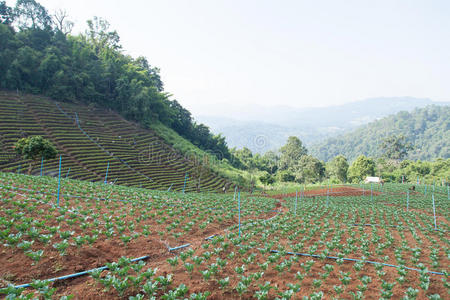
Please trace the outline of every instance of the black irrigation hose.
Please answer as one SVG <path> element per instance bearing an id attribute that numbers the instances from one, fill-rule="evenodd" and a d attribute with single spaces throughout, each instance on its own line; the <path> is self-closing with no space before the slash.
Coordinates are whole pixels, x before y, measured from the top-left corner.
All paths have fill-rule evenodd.
<path id="1" fill-rule="evenodd" d="M 403 266 L 394 265 L 372 261 L 364 261 L 359 259 L 345 258 L 341 258 L 333 256 L 325 256 L 325 258 L 332 259 L 336 260 L 341 259 L 345 261 L 362 262 L 363 262 L 371 264 L 387 266 L 397 268 L 403 268 L 420 272 L 421 270 L 419 269 Z M 305 256 L 312 257 L 321 258 L 321 256 L 316 254 L 299 253 L 295 252 L 285 252 L 290 255 Z M 427 273 L 431 274 L 440 275 L 445 275 L 444 273 L 440 272 L 431 271 L 427 271 Z M 270 252 L 275 253 L 279 253 L 279 251 L 277 250 L 270 250 Z"/>
<path id="2" fill-rule="evenodd" d="M 407 229 L 410 227 L 407 227 L 399 225 L 390 225 L 372 224 L 349 224 L 349 226 L 367 226 L 388 227 L 394 227 L 403 229 Z M 426 230 L 431 231 L 447 232 L 447 230 L 435 229 L 436 228 L 430 229 L 422 227 L 414 227 L 417 228 Z"/>
<path id="3" fill-rule="evenodd" d="M 72 274 L 62 276 L 48 279 L 47 279 L 43 281 L 50 282 L 74 278 L 90 274 L 91 273 L 98 270 L 106 270 L 109 268 L 106 266 L 102 266 L 104 267 L 100 267 Z M 190 246 L 192 244 L 186 244 L 184 245 L 172 248 L 168 248 L 170 252 Z M 144 256 L 133 259 L 130 261 L 133 262 L 147 259 L 151 256 L 146 255 L 148 256 Z M 31 287 L 31 284 L 27 283 L 29 284 L 25 284 L 14 286 L 15 289 Z M 213 235 L 206 238 L 204 239 L 208 240 L 213 238 L 218 235 L 216 234 Z"/>

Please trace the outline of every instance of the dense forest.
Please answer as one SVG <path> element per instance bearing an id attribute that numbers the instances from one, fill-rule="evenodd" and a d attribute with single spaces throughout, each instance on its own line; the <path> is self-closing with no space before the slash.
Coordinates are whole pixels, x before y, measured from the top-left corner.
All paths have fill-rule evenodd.
<path id="1" fill-rule="evenodd" d="M 359 183 L 369 176 L 380 176 L 387 182 L 406 182 L 415 183 L 418 179 L 423 183 L 430 183 L 434 182 L 443 183 L 448 183 L 450 178 L 450 158 L 445 159 L 439 158 L 433 161 L 409 160 L 405 158 L 413 148 L 403 135 L 390 135 L 379 143 L 380 155 L 375 157 L 370 157 L 360 154 L 355 160 L 349 161 L 344 155 L 337 155 L 327 162 L 322 161 L 311 155 L 298 137 L 291 136 L 283 147 L 277 152 L 267 152 L 263 155 L 251 153 L 249 149 L 245 148 L 238 150 L 232 149 L 234 155 L 238 157 L 243 164 L 243 166 L 250 174 L 254 174 L 263 185 L 268 185 L 288 183 L 306 184 L 317 183 Z"/>
<path id="2" fill-rule="evenodd" d="M 87 21 L 87 30 L 83 34 L 71 35 L 73 24 L 63 10 L 51 15 L 44 7 L 34 0 L 18 0 L 15 7 L 8 7 L 4 1 L 0 1 L 0 88 L 35 94 L 42 94 L 61 101 L 79 101 L 112 109 L 129 120 L 135 121 L 148 128 L 153 124 L 159 122 L 171 128 L 200 148 L 215 154 L 219 159 L 226 158 L 231 161 L 231 155 L 223 136 L 212 134 L 207 126 L 195 122 L 190 113 L 166 92 L 159 74 L 159 69 L 151 65 L 145 57 L 134 58 L 123 53 L 118 32 L 111 30 L 107 21 L 97 17 Z"/>
<path id="3" fill-rule="evenodd" d="M 357 129 L 347 134 L 334 138 L 330 138 L 322 143 L 310 147 L 311 154 L 327 162 L 340 153 L 352 161 L 362 154 L 369 156 L 376 157 L 381 156 L 383 150 L 380 145 L 384 139 L 391 135 L 403 135 L 412 146 L 406 158 L 413 160 L 430 160 L 438 158 L 450 159 L 450 106 L 436 106 L 432 105 L 427 107 L 408 112 L 403 111 L 368 124 Z"/>
<path id="4" fill-rule="evenodd" d="M 140 123 L 143 127 L 156 128 L 162 124 L 171 129 L 200 148 L 216 156 L 224 171 L 230 173 L 229 177 L 243 185 L 271 185 L 279 182 L 318 183 L 330 180 L 334 182 L 358 182 L 368 175 L 380 175 L 391 181 L 413 180 L 417 177 L 432 179 L 449 178 L 450 162 L 450 107 L 431 106 L 411 112 L 401 112 L 372 123 L 353 132 L 327 141 L 308 150 L 299 138 L 290 136 L 285 145 L 276 152 L 270 151 L 263 154 L 254 154 L 248 149 L 228 149 L 224 136 L 212 134 L 208 127 L 194 121 L 190 113 L 166 92 L 157 68 L 151 65 L 145 57 L 134 58 L 124 53 L 118 33 L 110 28 L 108 22 L 97 17 L 87 21 L 87 31 L 77 35 L 70 34 L 73 24 L 65 12 L 61 11 L 51 14 L 41 5 L 34 0 L 18 0 L 15 7 L 8 7 L 4 1 L 0 1 L 0 88 L 22 92 L 45 95 L 58 100 L 78 102 L 109 108 L 119 113 L 127 119 Z M 418 159 L 430 159 L 444 158 L 433 162 L 412 161 Z M 233 169 L 228 163 L 240 169 Z"/>

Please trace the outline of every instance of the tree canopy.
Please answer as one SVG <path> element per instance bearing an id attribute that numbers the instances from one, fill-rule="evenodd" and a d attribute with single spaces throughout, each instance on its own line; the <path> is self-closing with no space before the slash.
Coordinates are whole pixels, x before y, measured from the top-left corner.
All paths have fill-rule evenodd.
<path id="1" fill-rule="evenodd" d="M 363 155 L 360 155 L 352 164 L 348 170 L 348 176 L 351 181 L 352 182 L 357 183 L 362 180 L 367 176 L 374 176 L 375 174 L 375 163 L 372 159 L 367 157 Z"/>
<path id="2" fill-rule="evenodd" d="M 406 155 L 400 153 L 402 152 L 401 147 L 396 150 L 389 155 L 400 156 L 404 159 L 420 160 L 431 160 L 439 158 L 450 158 L 450 114 L 450 106 L 439 106 L 431 105 L 424 108 L 418 108 L 411 112 L 404 111 L 370 123 L 344 135 L 328 139 L 309 148 L 311 154 L 323 160 L 328 161 L 340 154 L 345 155 L 351 162 L 361 154 L 373 157 L 382 157 L 385 153 L 384 148 L 380 147 L 382 143 L 391 137 L 403 137 L 398 141 L 405 146 L 409 145 L 414 148 L 408 147 Z M 393 154 L 397 151 L 397 155 Z"/>
<path id="3" fill-rule="evenodd" d="M 51 159 L 56 157 L 57 151 L 54 145 L 50 141 L 46 139 L 41 136 L 31 136 L 33 137 L 22 138 L 17 141 L 14 146 L 15 152 L 25 159 L 31 160 L 29 167 L 28 173 L 30 173 L 32 168 L 32 163 L 41 158 L 46 159 Z"/>
<path id="4" fill-rule="evenodd" d="M 342 155 L 337 155 L 339 156 L 334 157 L 331 161 L 326 164 L 326 171 L 328 176 L 333 179 L 337 179 L 340 183 L 346 183 L 347 179 L 347 174 L 349 166 L 349 165 L 346 158 Z"/>
<path id="5" fill-rule="evenodd" d="M 295 162 L 299 161 L 301 157 L 307 154 L 307 149 L 303 145 L 301 141 L 298 137 L 294 136 L 290 136 L 288 139 L 286 144 L 280 148 L 280 154 L 281 152 L 279 164 L 281 170 L 285 170 L 289 168 L 289 166 L 294 166 Z"/>
<path id="6" fill-rule="evenodd" d="M 309 155 L 302 155 L 292 168 L 293 173 L 295 177 L 295 181 L 299 183 L 314 183 L 321 182 L 325 175 L 325 169 L 324 165 L 321 161 L 314 157 Z"/>
<path id="7" fill-rule="evenodd" d="M 384 139 L 380 147 L 383 152 L 383 156 L 389 159 L 400 160 L 407 156 L 409 150 L 413 149 L 410 143 L 406 142 L 406 137 L 403 135 L 393 135 Z"/>
<path id="8" fill-rule="evenodd" d="M 135 121 L 148 128 L 155 123 L 160 122 L 174 130 L 200 148 L 213 154 L 220 158 L 232 159 L 224 137 L 212 134 L 207 126 L 195 122 L 190 113 L 166 92 L 157 67 L 152 66 L 145 57 L 134 58 L 123 53 L 118 33 L 110 28 L 110 24 L 106 20 L 96 17 L 87 21 L 87 30 L 82 34 L 74 35 L 70 34 L 73 23 L 65 11 L 58 11 L 52 15 L 40 4 L 34 0 L 18 0 L 14 8 L 8 7 L 4 1 L 0 2 L 0 88 L 45 95 L 61 101 L 79 101 L 104 107 L 114 110 L 129 120 Z"/>

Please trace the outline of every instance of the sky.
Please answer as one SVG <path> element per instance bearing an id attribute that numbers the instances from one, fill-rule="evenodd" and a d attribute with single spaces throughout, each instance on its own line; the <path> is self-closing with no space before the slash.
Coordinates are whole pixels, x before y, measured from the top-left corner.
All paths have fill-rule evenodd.
<path id="1" fill-rule="evenodd" d="M 144 55 L 153 66 L 159 67 L 166 91 L 194 114 L 220 114 L 224 104 L 234 107 L 250 107 L 254 105 L 273 106 L 312 107 L 337 105 L 367 98 L 408 96 L 429 98 L 435 101 L 450 101 L 450 1 L 444 0 L 376 0 L 317 1 L 211 0 L 133 0 L 125 1 L 107 0 L 37 0 L 51 12 L 64 8 L 75 23 L 73 34 L 86 30 L 86 20 L 96 16 L 106 19 L 119 34 L 125 52 L 135 57 Z M 14 6 L 15 1 L 6 1 L 8 5 Z"/>

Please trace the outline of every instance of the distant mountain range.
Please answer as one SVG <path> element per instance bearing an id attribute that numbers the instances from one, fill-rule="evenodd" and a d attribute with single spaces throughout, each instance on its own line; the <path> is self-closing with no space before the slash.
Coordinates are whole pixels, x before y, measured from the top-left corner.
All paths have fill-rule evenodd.
<path id="1" fill-rule="evenodd" d="M 409 153 L 407 158 L 411 159 L 432 160 L 438 158 L 450 159 L 450 106 L 441 106 L 431 105 L 424 108 L 418 108 L 410 112 L 403 111 L 386 117 L 363 126 L 343 135 L 336 137 L 330 138 L 322 142 L 309 147 L 310 153 L 314 156 L 322 160 L 328 161 L 337 155 L 341 154 L 351 161 L 361 154 L 373 157 L 378 157 L 383 154 L 383 150 L 380 146 L 386 137 L 394 135 L 404 135 L 413 148 Z"/>
<path id="2" fill-rule="evenodd" d="M 410 111 L 433 104 L 438 105 L 449 105 L 450 102 L 435 102 L 426 98 L 400 97 L 384 97 L 382 98 L 372 98 L 336 106 L 317 108 L 308 108 L 304 109 L 284 106 L 267 107 L 261 106 L 223 107 L 221 116 L 207 115 L 196 116 L 196 120 L 209 126 L 214 133 L 222 133 L 230 147 L 242 148 L 247 147 L 255 153 L 263 153 L 269 150 L 277 150 L 284 144 L 290 135 L 298 136 L 308 147 L 312 145 L 331 137 L 335 137 L 373 121 L 401 111 Z M 226 114 L 230 117 L 222 117 Z"/>

